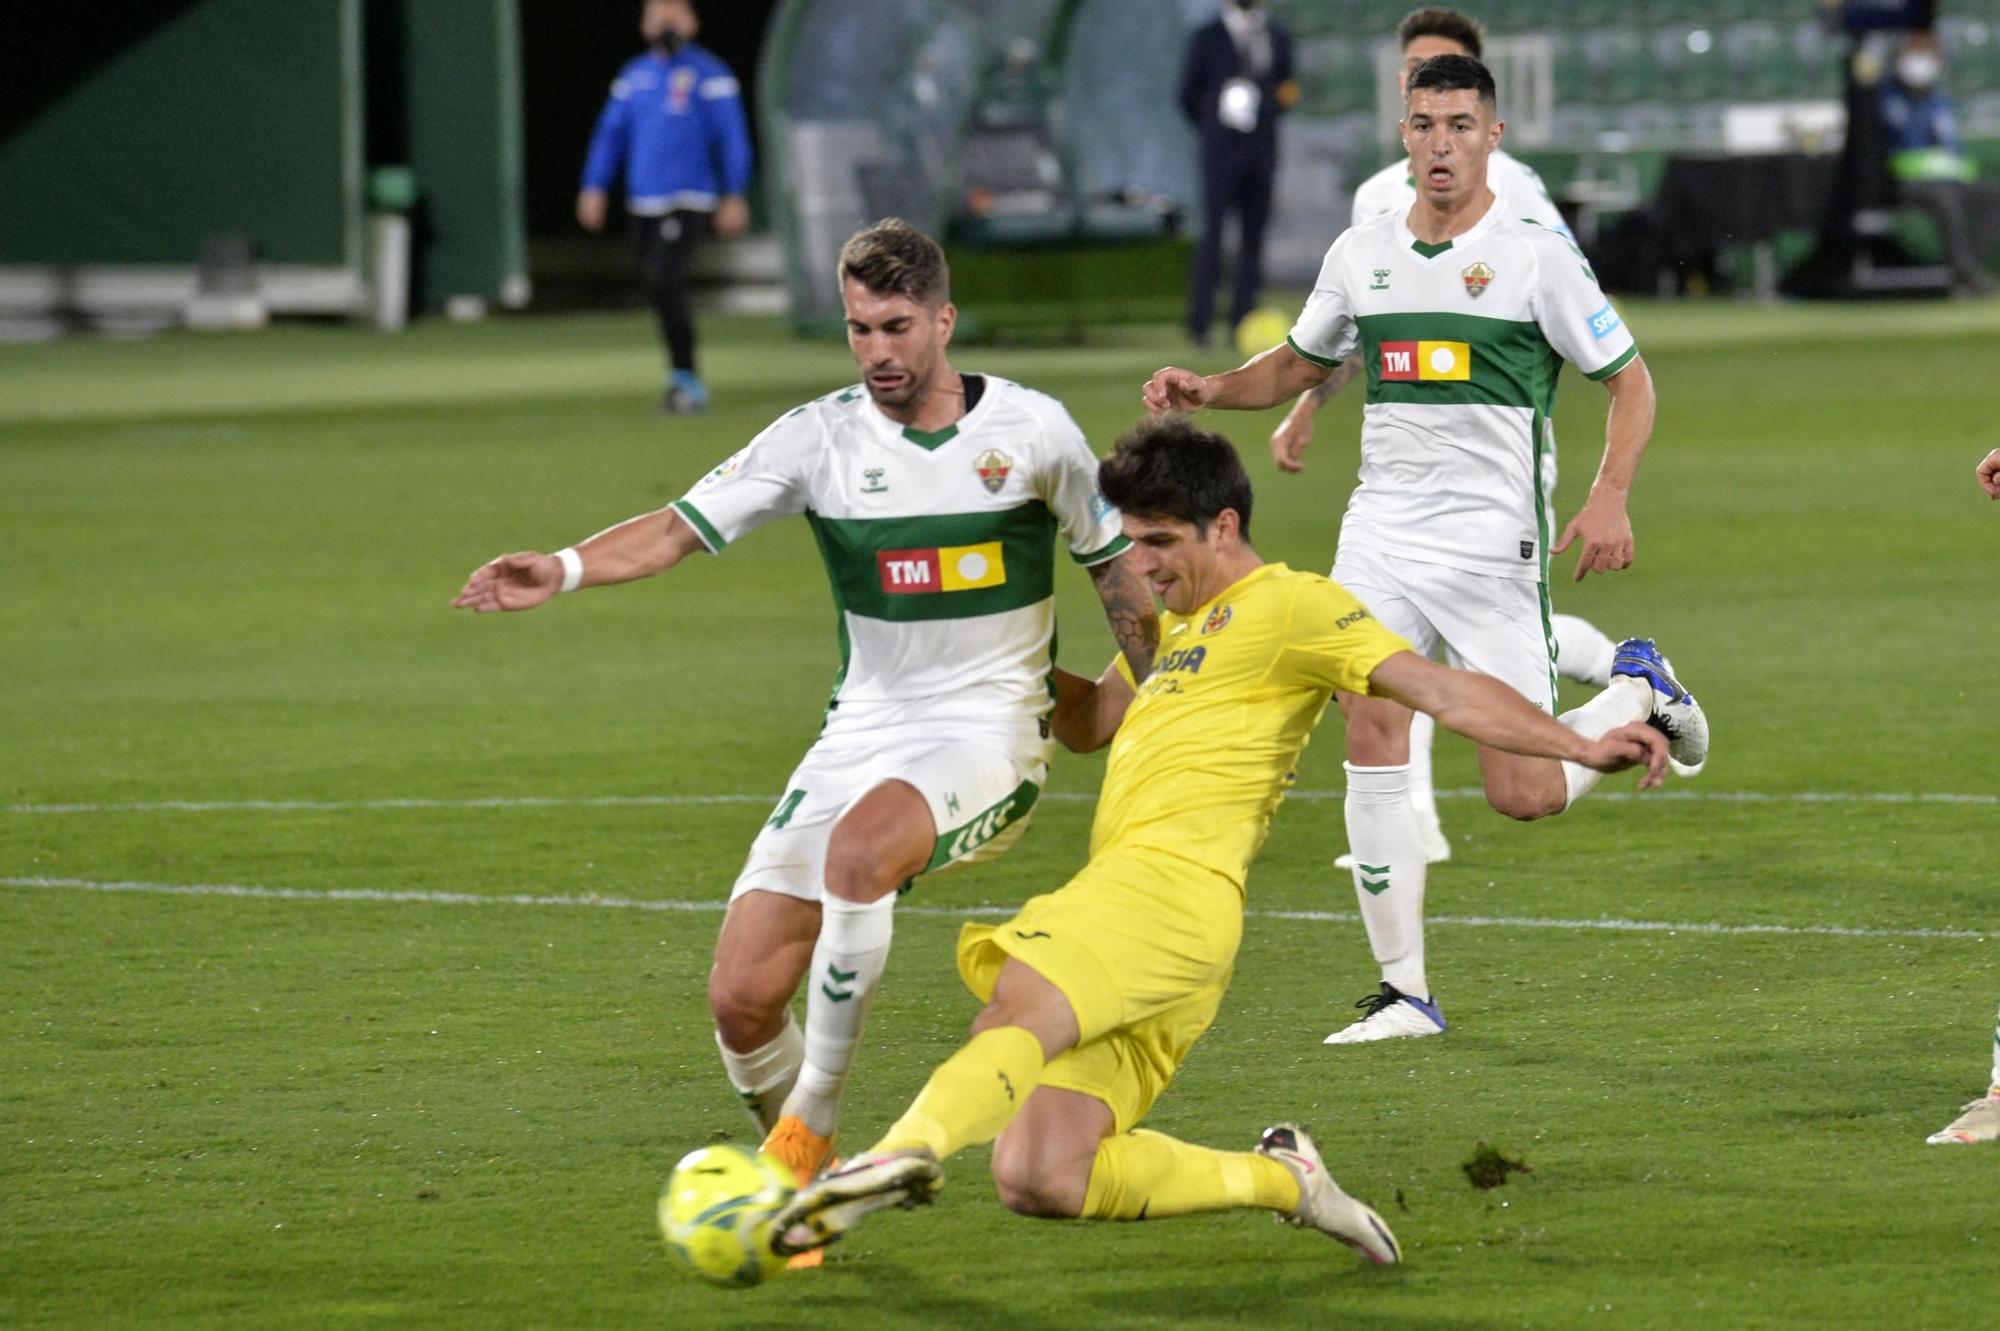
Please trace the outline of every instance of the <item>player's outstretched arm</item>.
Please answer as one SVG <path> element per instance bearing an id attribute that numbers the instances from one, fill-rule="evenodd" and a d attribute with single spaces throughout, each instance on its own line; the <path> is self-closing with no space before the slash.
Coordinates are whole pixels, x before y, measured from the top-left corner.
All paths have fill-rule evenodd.
<path id="1" fill-rule="evenodd" d="M 1270 438 L 1274 463 L 1282 472 L 1297 473 L 1304 469 L 1303 455 L 1315 434 L 1314 418 L 1321 406 L 1354 379 L 1359 371 L 1360 361 L 1351 358 L 1335 366 L 1321 385 L 1300 395 Z"/>
<path id="2" fill-rule="evenodd" d="M 1174 412 L 1189 412 L 1205 407 L 1223 409 L 1260 410 L 1286 402 L 1326 381 L 1329 369 L 1298 356 L 1286 342 L 1265 351 L 1238 368 L 1219 375 L 1205 377 L 1180 367 L 1167 367 L 1155 373 L 1143 389 L 1142 398 L 1149 414 L 1158 415 Z"/>
<path id="3" fill-rule="evenodd" d="M 1142 579 L 1132 573 L 1124 555 L 1089 567 L 1089 573 L 1102 603 L 1115 639 L 1135 679 L 1144 680 L 1149 673 L 1159 642 L 1159 624 L 1154 598 Z"/>
<path id="4" fill-rule="evenodd" d="M 1492 677 L 1447 667 L 1405 650 L 1386 659 L 1370 674 L 1371 687 L 1377 692 L 1434 717 L 1440 725 L 1477 742 L 1514 753 L 1576 762 L 1607 773 L 1641 765 L 1646 769 L 1639 788 L 1655 788 L 1663 782 L 1668 758 L 1665 736 L 1647 724 L 1637 723 L 1616 729 L 1595 740 L 1585 737 L 1530 704 L 1510 687 Z"/>
<path id="5" fill-rule="evenodd" d="M 662 572 L 693 552 L 705 548 L 692 528 L 669 508 L 621 522 L 572 548 L 572 556 L 581 563 L 576 588 L 630 581 Z M 543 603 L 563 589 L 566 567 L 558 555 L 519 551 L 493 560 L 474 571 L 451 605 L 481 613 L 528 610 Z"/>
<path id="6" fill-rule="evenodd" d="M 1656 404 L 1653 381 L 1642 357 L 1634 357 L 1623 369 L 1603 382 L 1610 397 L 1605 454 L 1588 498 L 1579 513 L 1569 521 L 1551 552 L 1561 554 L 1574 543 L 1582 543 L 1572 580 L 1579 582 L 1590 572 L 1611 572 L 1629 567 L 1636 554 L 1626 501 L 1652 433 Z"/>
<path id="7" fill-rule="evenodd" d="M 2000 500 L 2000 449 L 1995 449 L 1988 454 L 1978 466 L 1977 471 L 1979 482 L 1988 495 L 1989 499 Z"/>
<path id="8" fill-rule="evenodd" d="M 1074 752 L 1091 752 L 1108 743 L 1115 733 L 1134 695 L 1114 662 L 1098 680 L 1093 681 L 1058 667 L 1053 667 L 1052 676 L 1056 691 L 1056 702 L 1051 717 L 1051 732 L 1060 743 Z"/>

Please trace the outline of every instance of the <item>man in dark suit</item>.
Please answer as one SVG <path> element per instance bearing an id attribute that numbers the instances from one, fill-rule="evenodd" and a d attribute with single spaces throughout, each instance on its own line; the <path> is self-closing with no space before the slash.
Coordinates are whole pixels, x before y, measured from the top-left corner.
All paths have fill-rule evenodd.
<path id="1" fill-rule="evenodd" d="M 1277 161 L 1277 117 L 1297 100 L 1290 35 L 1266 14 L 1261 0 L 1226 0 L 1220 17 L 1192 33 L 1186 49 L 1179 91 L 1180 105 L 1199 133 L 1203 184 L 1203 230 L 1194 260 L 1187 329 L 1197 344 L 1206 346 L 1219 278 L 1222 232 L 1228 214 L 1238 217 L 1239 234 L 1230 317 L 1232 326 L 1253 308 L 1261 281 L 1263 238 L 1268 223 Z"/>

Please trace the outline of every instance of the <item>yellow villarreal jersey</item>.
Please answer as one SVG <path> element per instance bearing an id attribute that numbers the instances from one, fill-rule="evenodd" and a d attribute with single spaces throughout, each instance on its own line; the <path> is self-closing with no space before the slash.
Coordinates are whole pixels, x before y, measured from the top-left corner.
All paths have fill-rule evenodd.
<path id="1" fill-rule="evenodd" d="M 1266 563 L 1187 616 L 1165 614 L 1153 670 L 1132 701 L 1113 742 L 1092 831 L 1092 855 L 1130 846 L 1160 850 L 1224 874 L 1241 886 L 1302 752 L 1334 689 L 1368 694 L 1370 674 L 1384 659 L 1411 648 L 1401 637 L 1382 627 L 1347 591 L 1325 577 Z"/>

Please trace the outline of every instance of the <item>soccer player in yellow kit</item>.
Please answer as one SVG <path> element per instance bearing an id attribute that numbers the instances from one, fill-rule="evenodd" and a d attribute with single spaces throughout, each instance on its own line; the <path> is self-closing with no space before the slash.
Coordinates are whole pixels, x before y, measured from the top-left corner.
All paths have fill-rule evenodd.
<path id="1" fill-rule="evenodd" d="M 1242 932 L 1246 876 L 1309 736 L 1335 689 L 1391 697 L 1484 744 L 1610 771 L 1643 764 L 1646 788 L 1659 784 L 1667 763 L 1664 737 L 1641 722 L 1592 737 L 1548 716 L 1499 681 L 1426 660 L 1328 578 L 1262 562 L 1248 543 L 1252 491 L 1229 442 L 1172 416 L 1130 431 L 1099 469 L 1100 492 L 1122 511 L 1128 564 L 1164 602 L 1160 647 L 1143 686 L 1118 661 L 1095 683 L 1058 670 L 1057 738 L 1081 751 L 1113 740 L 1085 867 L 1061 890 L 1033 898 L 1006 924 L 966 926 L 958 946 L 959 971 L 984 1006 L 966 1044 L 936 1070 L 918 1098 L 872 1149 L 800 1191 L 777 1219 L 777 1246 L 790 1252 L 825 1245 L 878 1208 L 926 1203 L 942 1185 L 941 1161 L 960 1148 L 996 1139 L 992 1168 L 1002 1201 L 1018 1213 L 1055 1218 L 1140 1219 L 1239 1207 L 1260 1208 L 1333 1235 L 1378 1264 L 1400 1261 L 1400 1248 L 1381 1217 L 1335 1185 L 1312 1139 L 1293 1123 L 1270 1128 L 1253 1152 L 1222 1152 L 1136 1128 L 1215 1015 L 1231 976 Z"/>

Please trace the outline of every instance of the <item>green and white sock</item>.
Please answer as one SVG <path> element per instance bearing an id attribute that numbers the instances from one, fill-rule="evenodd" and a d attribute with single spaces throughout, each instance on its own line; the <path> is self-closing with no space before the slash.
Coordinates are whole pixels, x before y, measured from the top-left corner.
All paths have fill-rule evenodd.
<path id="1" fill-rule="evenodd" d="M 728 1079 L 756 1124 L 760 1138 L 770 1132 L 797 1080 L 804 1056 L 804 1036 L 787 1008 L 782 1029 L 776 1037 L 757 1049 L 742 1054 L 727 1047 L 718 1030 L 716 1039 Z"/>
<path id="2" fill-rule="evenodd" d="M 785 1104 L 784 1114 L 798 1118 L 816 1135 L 832 1136 L 837 1124 L 840 1099 L 877 986 L 886 968 L 893 931 L 894 893 L 864 904 L 827 894 L 823 897 L 821 929 L 807 976 L 807 1001 L 803 1063 L 797 1083 Z"/>
<path id="3" fill-rule="evenodd" d="M 1428 865 L 1408 787 L 1409 766 L 1361 767 L 1346 763 L 1345 818 L 1357 901 L 1372 950 L 1386 981 L 1404 993 L 1427 1000 L 1431 996 L 1425 971 L 1423 906 Z"/>
<path id="4" fill-rule="evenodd" d="M 1644 680 L 1622 676 L 1614 679 L 1590 701 L 1558 718 L 1563 725 L 1588 738 L 1595 739 L 1621 726 L 1646 719 L 1652 711 L 1652 689 Z M 1566 762 L 1562 764 L 1567 792 L 1565 808 L 1593 788 L 1604 774 L 1581 764 Z"/>
<path id="5" fill-rule="evenodd" d="M 1601 689 L 1609 683 L 1616 646 L 1604 633 L 1589 622 L 1574 615 L 1552 614 L 1551 625 L 1557 644 L 1559 673 L 1565 678 L 1593 685 Z"/>

